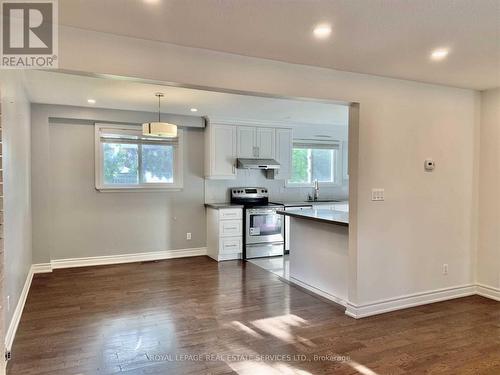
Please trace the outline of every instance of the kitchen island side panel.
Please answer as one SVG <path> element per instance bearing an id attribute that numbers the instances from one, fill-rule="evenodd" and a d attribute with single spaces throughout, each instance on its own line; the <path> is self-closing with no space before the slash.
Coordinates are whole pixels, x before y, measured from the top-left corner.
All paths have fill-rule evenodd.
<path id="1" fill-rule="evenodd" d="M 290 276 L 292 280 L 311 287 L 333 297 L 332 300 L 340 300 L 346 302 L 348 298 L 348 227 L 322 222 L 291 217 L 290 254 Z"/>

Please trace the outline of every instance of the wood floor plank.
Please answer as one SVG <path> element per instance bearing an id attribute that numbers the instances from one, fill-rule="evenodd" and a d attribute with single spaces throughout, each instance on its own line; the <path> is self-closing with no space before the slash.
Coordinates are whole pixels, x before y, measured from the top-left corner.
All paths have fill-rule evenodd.
<path id="1" fill-rule="evenodd" d="M 276 276 L 248 263 L 237 261 L 218 263 L 205 256 L 164 261 L 57 270 L 35 276 L 12 350 L 13 357 L 8 366 L 8 375 L 36 375 L 183 374 L 460 374 L 500 374 L 500 303 L 477 296 L 463 298 L 414 308 L 358 320 L 347 317 L 341 308 L 281 281 Z"/>

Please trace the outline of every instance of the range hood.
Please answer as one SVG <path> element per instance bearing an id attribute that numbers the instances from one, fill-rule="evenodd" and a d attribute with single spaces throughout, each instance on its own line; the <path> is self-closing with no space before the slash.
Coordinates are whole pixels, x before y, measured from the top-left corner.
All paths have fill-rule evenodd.
<path id="1" fill-rule="evenodd" d="M 280 164 L 276 160 L 272 159 L 245 158 L 237 158 L 237 167 L 243 169 L 252 169 L 271 170 L 275 170 L 280 168 Z"/>

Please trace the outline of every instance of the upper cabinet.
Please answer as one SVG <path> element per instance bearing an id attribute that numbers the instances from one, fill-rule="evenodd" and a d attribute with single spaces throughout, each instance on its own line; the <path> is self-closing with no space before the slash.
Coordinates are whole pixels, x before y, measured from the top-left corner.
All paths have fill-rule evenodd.
<path id="1" fill-rule="evenodd" d="M 257 152 L 257 158 L 274 159 L 275 157 L 275 146 L 276 130 L 273 128 L 256 128 Z"/>
<path id="2" fill-rule="evenodd" d="M 205 133 L 205 177 L 211 179 L 236 179 L 236 158 L 276 159 L 280 164 L 280 169 L 267 173 L 268 178 L 280 179 L 284 180 L 289 178 L 290 172 L 292 149 L 292 129 L 282 128 L 236 125 L 220 121 L 223 123 L 212 122 L 208 124 Z"/>
<path id="3" fill-rule="evenodd" d="M 257 157 L 257 149 L 256 128 L 247 126 L 237 126 L 237 153 L 238 157 L 243 158 L 253 158 Z"/>
<path id="4" fill-rule="evenodd" d="M 275 144 L 276 132 L 274 128 L 255 127 L 247 126 L 237 126 L 237 154 L 239 158 L 251 158 L 270 159 L 275 158 Z"/>
<path id="5" fill-rule="evenodd" d="M 277 128 L 275 132 L 276 132 L 276 154 L 275 158 L 280 164 L 280 169 L 274 171 L 274 179 L 287 180 L 290 178 L 291 174 L 292 151 L 293 145 L 293 133 L 292 129 Z"/>
<path id="6" fill-rule="evenodd" d="M 205 177 L 213 179 L 236 179 L 236 173 L 237 141 L 237 130 L 235 126 L 218 124 L 208 124 L 206 129 L 205 138 Z"/>

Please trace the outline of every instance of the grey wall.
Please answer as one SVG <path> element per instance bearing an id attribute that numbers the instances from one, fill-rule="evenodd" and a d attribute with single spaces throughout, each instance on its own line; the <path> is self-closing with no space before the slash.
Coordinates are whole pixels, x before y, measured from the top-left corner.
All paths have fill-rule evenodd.
<path id="1" fill-rule="evenodd" d="M 28 274 L 32 262 L 31 225 L 30 172 L 31 165 L 30 152 L 30 107 L 23 89 L 18 81 L 3 82 L 1 87 L 2 93 L 2 129 L 4 185 L 4 298 L 10 297 L 10 311 L 5 300 L 3 301 L 5 322 L 7 328 L 10 323 Z"/>
<path id="2" fill-rule="evenodd" d="M 33 251 L 34 263 L 41 263 L 56 259 L 135 253 L 199 247 L 205 246 L 206 237 L 203 182 L 203 158 L 204 152 L 203 129 L 187 127 L 184 131 L 184 190 L 174 192 L 99 192 L 94 189 L 94 126 L 85 120 L 89 118 L 102 121 L 123 120 L 123 111 L 108 111 L 104 114 L 98 109 L 89 115 L 89 108 L 83 109 L 80 116 L 73 107 L 71 119 L 56 119 L 65 115 L 67 108 L 59 106 L 32 105 L 33 153 Z M 186 241 L 186 232 L 192 232 L 192 240 Z"/>

